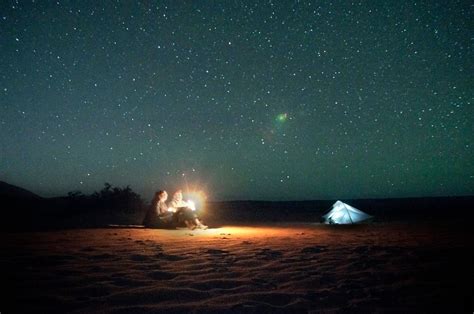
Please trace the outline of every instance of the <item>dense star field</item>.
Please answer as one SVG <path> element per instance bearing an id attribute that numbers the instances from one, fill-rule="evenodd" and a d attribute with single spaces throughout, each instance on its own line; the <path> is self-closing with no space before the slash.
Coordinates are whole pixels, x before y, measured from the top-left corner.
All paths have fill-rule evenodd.
<path id="1" fill-rule="evenodd" d="M 47 196 L 59 195 L 75 189 L 88 193 L 101 188 L 104 182 L 120 186 L 129 185 L 147 199 L 158 188 L 172 189 L 187 184 L 206 190 L 211 199 L 264 199 L 275 200 L 452 195 L 472 194 L 474 190 L 473 109 L 472 7 L 470 1 L 387 1 L 370 3 L 354 1 L 56 1 L 1 1 L 0 10 L 0 179 Z"/>

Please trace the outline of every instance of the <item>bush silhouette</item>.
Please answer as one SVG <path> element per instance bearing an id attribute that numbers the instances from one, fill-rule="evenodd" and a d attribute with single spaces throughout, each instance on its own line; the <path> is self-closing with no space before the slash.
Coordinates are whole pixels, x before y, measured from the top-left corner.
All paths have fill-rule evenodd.
<path id="1" fill-rule="evenodd" d="M 145 205 L 139 194 L 135 193 L 128 184 L 125 188 L 115 187 L 106 182 L 104 185 L 103 189 L 88 196 L 79 191 L 75 191 L 69 192 L 67 198 L 72 208 L 89 211 L 112 212 L 118 212 L 130 214 L 138 211 L 142 211 L 145 207 Z"/>

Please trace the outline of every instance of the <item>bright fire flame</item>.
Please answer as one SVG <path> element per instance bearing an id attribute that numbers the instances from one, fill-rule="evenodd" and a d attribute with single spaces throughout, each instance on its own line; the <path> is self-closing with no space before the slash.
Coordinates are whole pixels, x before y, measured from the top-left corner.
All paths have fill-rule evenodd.
<path id="1" fill-rule="evenodd" d="M 195 204 L 192 200 L 188 200 L 187 203 L 189 208 L 194 211 L 196 210 Z"/>
<path id="2" fill-rule="evenodd" d="M 205 202 L 207 197 L 203 191 L 191 191 L 185 193 L 188 205 L 193 211 L 196 210 L 203 210 L 204 208 Z"/>

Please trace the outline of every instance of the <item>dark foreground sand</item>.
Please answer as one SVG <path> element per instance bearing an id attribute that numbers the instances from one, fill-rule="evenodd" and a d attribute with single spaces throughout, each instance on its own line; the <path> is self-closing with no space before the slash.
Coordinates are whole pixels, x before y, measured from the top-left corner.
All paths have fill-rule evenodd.
<path id="1" fill-rule="evenodd" d="M 46 313 L 57 312 L 109 313 L 174 312 L 241 312 L 260 313 L 297 312 L 362 312 L 413 312 L 472 313 L 472 232 L 465 227 L 410 224 L 375 224 L 352 227 L 338 227 L 304 224 L 248 227 L 244 226 L 229 226 L 202 231 L 135 229 L 127 228 L 91 229 L 38 232 L 4 233 L 1 246 L 2 292 L 1 313 L 18 312 Z"/>

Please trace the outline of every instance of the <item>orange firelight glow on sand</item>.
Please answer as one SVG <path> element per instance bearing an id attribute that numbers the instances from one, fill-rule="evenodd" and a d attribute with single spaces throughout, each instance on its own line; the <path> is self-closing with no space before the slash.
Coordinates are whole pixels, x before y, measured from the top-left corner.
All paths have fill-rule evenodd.
<path id="1" fill-rule="evenodd" d="M 211 227 L 206 230 L 196 229 L 192 231 L 186 228 L 179 228 L 175 230 L 150 229 L 154 233 L 159 233 L 161 238 L 176 241 L 181 237 L 187 241 L 191 232 L 194 237 L 193 241 L 218 238 L 228 240 L 235 240 L 240 241 L 250 239 L 254 240 L 258 239 L 273 238 L 271 239 L 281 238 L 281 239 L 294 237 L 296 235 L 301 236 L 301 231 L 303 230 L 310 234 L 316 234 L 321 235 L 325 233 L 325 229 L 317 229 L 306 226 L 288 226 L 284 227 L 274 226 L 248 226 L 226 225 L 227 226 Z"/>

